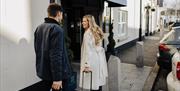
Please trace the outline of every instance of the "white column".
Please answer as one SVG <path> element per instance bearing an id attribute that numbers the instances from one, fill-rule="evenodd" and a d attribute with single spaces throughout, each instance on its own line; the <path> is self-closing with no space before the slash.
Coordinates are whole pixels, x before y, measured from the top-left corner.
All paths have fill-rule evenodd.
<path id="1" fill-rule="evenodd" d="M 158 28 L 157 29 L 158 21 L 158 6 L 155 6 L 155 14 L 154 23 L 155 27 L 154 25 L 156 32 Z"/>
<path id="2" fill-rule="evenodd" d="M 156 15 L 156 11 L 152 12 L 152 32 L 153 34 L 156 29 L 156 21 L 157 23 L 156 17 L 157 19 Z"/>

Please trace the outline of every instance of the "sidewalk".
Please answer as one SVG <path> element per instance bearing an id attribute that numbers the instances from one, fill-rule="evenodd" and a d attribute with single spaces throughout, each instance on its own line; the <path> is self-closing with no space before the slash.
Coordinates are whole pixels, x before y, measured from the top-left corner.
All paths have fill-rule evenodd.
<path id="1" fill-rule="evenodd" d="M 158 71 L 157 70 L 159 69 L 157 65 L 156 64 L 156 58 L 158 50 L 158 48 L 160 37 L 159 38 L 160 33 L 158 31 L 155 35 L 151 36 L 145 37 L 144 44 L 144 67 L 142 68 L 138 68 L 135 66 L 136 62 L 136 45 L 133 46 L 127 49 L 123 50 L 118 55 L 118 56 L 124 64 L 122 65 L 130 65 L 126 68 L 130 70 L 132 70 L 130 72 L 125 70 L 126 72 L 123 73 L 125 77 L 121 76 L 123 77 L 122 79 L 127 81 L 122 81 L 123 84 L 122 85 L 121 90 L 124 91 L 151 91 L 151 89 L 155 80 Z M 124 67 L 123 70 L 125 69 Z M 133 70 L 130 69 L 135 69 Z M 135 77 L 130 77 L 133 76 Z M 127 79 L 129 80 L 126 80 Z M 129 88 L 126 88 L 127 87 Z"/>
<path id="2" fill-rule="evenodd" d="M 146 79 L 148 76 L 152 68 L 152 67 L 145 66 L 142 68 L 137 68 L 135 65 L 126 63 L 121 63 L 121 83 L 122 83 L 121 87 L 121 91 L 142 91 L 143 85 L 144 87 L 144 81 L 145 83 Z M 74 71 L 78 72 L 77 75 L 77 84 L 79 87 L 79 68 L 80 64 L 78 63 L 73 63 L 73 68 L 75 69 Z M 106 90 L 102 90 L 104 91 L 108 91 L 107 88 Z M 78 87 L 77 91 L 80 91 Z"/>
<path id="3" fill-rule="evenodd" d="M 131 47 L 120 52 L 117 56 L 120 58 L 121 62 L 121 73 L 122 71 L 121 80 L 121 91 L 142 91 L 144 87 L 144 85 L 148 77 L 151 72 L 151 71 L 155 65 L 156 61 L 156 55 L 158 51 L 159 33 L 154 34 L 156 35 L 145 37 L 144 44 L 144 65 L 146 65 L 142 68 L 137 68 L 135 64 L 136 62 L 136 47 L 135 45 Z M 79 74 L 80 64 L 78 63 L 73 63 L 73 67 L 76 72 L 78 72 L 77 81 L 77 86 L 79 86 Z M 106 89 L 102 90 L 105 91 L 109 91 Z M 79 91 L 78 88 L 77 91 Z M 152 81 L 154 81 L 153 79 Z M 156 76 L 156 73 L 155 74 Z"/>
<path id="4" fill-rule="evenodd" d="M 148 77 L 148 76 L 150 72 L 152 67 L 145 66 L 142 68 L 138 68 L 134 65 L 133 64 L 121 63 L 121 71 L 122 73 L 121 78 L 120 91 L 142 91 L 143 87 L 147 77 Z"/>
<path id="5" fill-rule="evenodd" d="M 154 34 L 156 35 L 145 37 L 144 44 L 144 65 L 147 66 L 153 67 L 155 65 L 156 61 L 156 57 L 158 50 L 159 37 L 159 33 Z M 136 45 L 135 45 L 131 47 L 121 51 L 117 56 L 120 58 L 123 63 L 136 64 Z"/>

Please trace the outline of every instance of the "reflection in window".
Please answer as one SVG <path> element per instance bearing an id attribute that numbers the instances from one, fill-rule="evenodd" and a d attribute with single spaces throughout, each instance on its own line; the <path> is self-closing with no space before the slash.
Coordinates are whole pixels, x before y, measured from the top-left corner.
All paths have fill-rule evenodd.
<path id="1" fill-rule="evenodd" d="M 123 36 L 127 35 L 127 11 L 125 11 L 119 10 L 118 15 L 118 36 Z"/>

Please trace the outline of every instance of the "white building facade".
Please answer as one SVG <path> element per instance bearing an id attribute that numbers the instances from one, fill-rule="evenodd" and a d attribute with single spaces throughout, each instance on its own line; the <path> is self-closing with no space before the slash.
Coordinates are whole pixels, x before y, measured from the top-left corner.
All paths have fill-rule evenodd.
<path id="1" fill-rule="evenodd" d="M 140 0 L 127 0 L 127 6 L 123 7 L 113 7 L 112 10 L 111 14 L 112 16 L 113 27 L 114 39 L 116 43 L 115 48 L 116 48 L 125 44 L 132 41 L 137 40 L 139 36 L 140 18 Z M 149 32 L 154 32 L 157 28 L 157 8 L 155 0 L 149 1 L 151 0 L 142 0 L 142 10 L 141 14 L 142 24 L 142 36 L 146 35 L 145 34 L 146 15 L 146 11 L 145 7 L 149 4 L 151 6 L 156 10 L 152 12 L 153 11 L 149 10 Z M 109 8 L 107 3 L 105 3 L 104 19 L 104 21 L 109 21 L 109 14 L 110 16 Z M 107 39 L 109 34 L 107 30 L 108 29 L 107 25 L 109 24 L 107 22 L 106 27 L 105 36 L 106 34 L 105 45 L 109 44 L 108 43 L 108 39 Z"/>
<path id="2" fill-rule="evenodd" d="M 0 15 L 1 13 L 0 20 L 0 91 L 18 91 L 39 81 L 41 80 L 36 76 L 35 64 L 35 60 L 34 45 L 33 46 L 34 39 L 33 39 L 35 28 L 45 20 L 43 20 L 47 15 L 46 9 L 48 8 L 49 0 L 1 0 L 0 3 Z"/>

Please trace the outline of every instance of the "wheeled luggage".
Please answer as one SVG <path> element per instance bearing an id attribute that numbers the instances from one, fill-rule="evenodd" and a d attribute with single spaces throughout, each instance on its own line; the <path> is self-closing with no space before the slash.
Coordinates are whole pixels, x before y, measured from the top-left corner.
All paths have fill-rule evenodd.
<path id="1" fill-rule="evenodd" d="M 84 76 L 85 74 L 89 74 L 90 72 L 90 91 L 92 90 L 92 71 L 86 72 L 87 71 L 83 71 L 82 76 L 82 86 L 81 91 L 84 91 L 83 87 L 84 85 Z"/>

